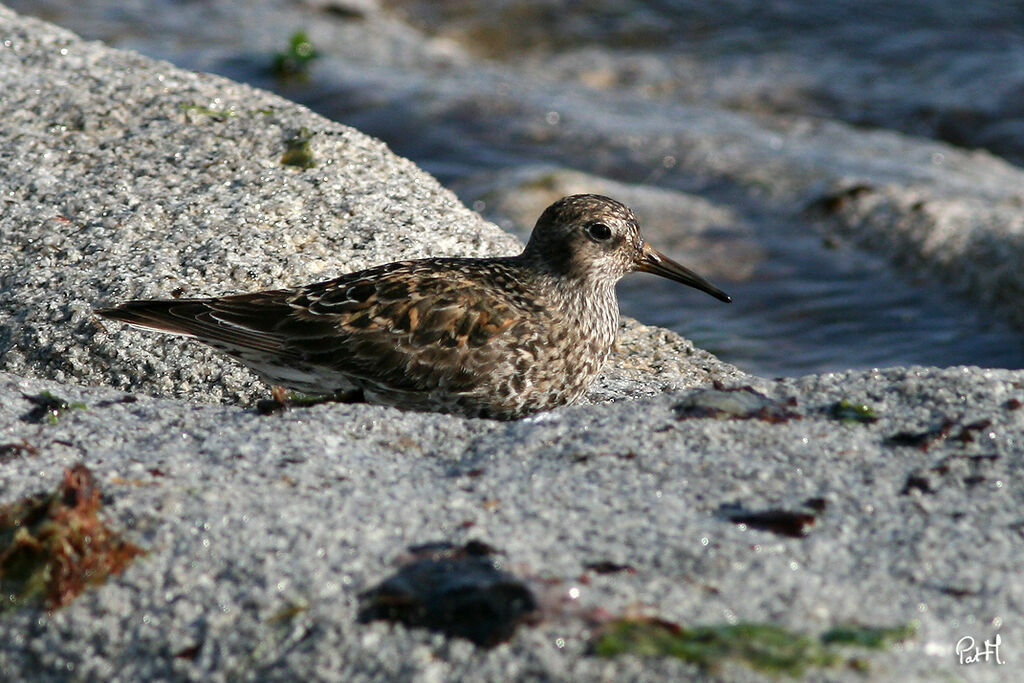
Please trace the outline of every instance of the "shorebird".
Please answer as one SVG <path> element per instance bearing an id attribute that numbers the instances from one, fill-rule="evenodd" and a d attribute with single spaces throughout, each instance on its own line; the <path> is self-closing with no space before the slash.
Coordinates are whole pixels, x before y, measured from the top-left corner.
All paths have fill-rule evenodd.
<path id="1" fill-rule="evenodd" d="M 612 350 L 619 324 L 615 282 L 632 271 L 652 273 L 698 289 L 726 303 L 731 298 L 707 280 L 655 250 L 643 239 L 635 215 L 623 204 L 601 195 L 585 194 L 562 198 L 543 211 L 523 252 L 517 256 L 485 258 L 431 258 L 394 262 L 306 286 L 210 298 L 130 301 L 95 313 L 142 328 L 191 337 L 234 357 L 271 385 L 319 396 L 346 397 L 403 408 L 499 419 L 515 419 L 577 401 L 594 381 Z"/>

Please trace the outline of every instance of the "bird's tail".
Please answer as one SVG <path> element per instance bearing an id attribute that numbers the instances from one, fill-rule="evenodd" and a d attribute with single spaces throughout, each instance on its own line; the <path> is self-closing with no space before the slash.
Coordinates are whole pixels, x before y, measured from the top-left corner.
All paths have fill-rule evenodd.
<path id="1" fill-rule="evenodd" d="M 228 352 L 244 350 L 279 353 L 285 336 L 275 327 L 292 309 L 282 300 L 283 290 L 233 296 L 203 299 L 133 300 L 113 307 L 97 309 L 95 314 L 140 328 L 177 335 L 188 336 Z M 317 332 L 327 323 L 318 321 Z"/>
<path id="2" fill-rule="evenodd" d="M 95 309 L 95 313 L 102 317 L 126 323 L 135 327 L 172 334 L 196 337 L 197 333 L 194 322 L 199 319 L 201 315 L 210 309 L 205 299 L 177 299 L 175 300 L 133 300 L 112 307 Z"/>

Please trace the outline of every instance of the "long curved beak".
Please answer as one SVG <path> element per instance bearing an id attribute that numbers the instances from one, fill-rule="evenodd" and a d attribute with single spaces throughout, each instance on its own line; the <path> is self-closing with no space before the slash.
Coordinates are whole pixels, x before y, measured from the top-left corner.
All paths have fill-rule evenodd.
<path id="1" fill-rule="evenodd" d="M 662 254 L 645 242 L 641 249 L 641 255 L 637 262 L 637 270 L 658 275 L 666 278 L 698 289 L 726 303 L 731 302 L 731 297 L 704 278 L 680 264 Z"/>

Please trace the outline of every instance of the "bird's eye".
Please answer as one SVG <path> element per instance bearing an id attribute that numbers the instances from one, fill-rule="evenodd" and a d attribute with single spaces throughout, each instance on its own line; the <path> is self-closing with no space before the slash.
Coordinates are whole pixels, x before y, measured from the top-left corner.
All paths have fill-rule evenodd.
<path id="1" fill-rule="evenodd" d="M 587 225 L 585 229 L 588 236 L 592 239 L 599 242 L 606 241 L 611 237 L 612 233 L 611 229 L 603 223 L 595 222 Z"/>

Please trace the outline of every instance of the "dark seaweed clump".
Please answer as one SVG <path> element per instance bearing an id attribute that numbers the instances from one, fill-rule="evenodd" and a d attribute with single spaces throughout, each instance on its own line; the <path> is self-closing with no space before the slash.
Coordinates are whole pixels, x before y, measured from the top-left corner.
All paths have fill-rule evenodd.
<path id="1" fill-rule="evenodd" d="M 60 608 L 68 604 L 88 587 L 103 584 L 110 575 L 120 574 L 144 550 L 124 540 L 100 519 L 101 495 L 88 468 L 80 464 L 64 471 L 63 481 L 55 492 L 37 494 L 0 508 L 0 612 L 40 602 L 50 609 Z"/>
<path id="2" fill-rule="evenodd" d="M 471 542 L 462 547 L 439 543 L 411 548 L 412 559 L 395 574 L 361 596 L 360 622 L 379 620 L 395 621 L 410 627 L 423 627 L 452 636 L 465 638 L 482 647 L 490 647 L 510 639 L 518 625 L 529 619 L 537 611 L 537 601 L 530 589 L 517 577 L 498 568 L 492 555 L 493 549 L 481 542 Z"/>

